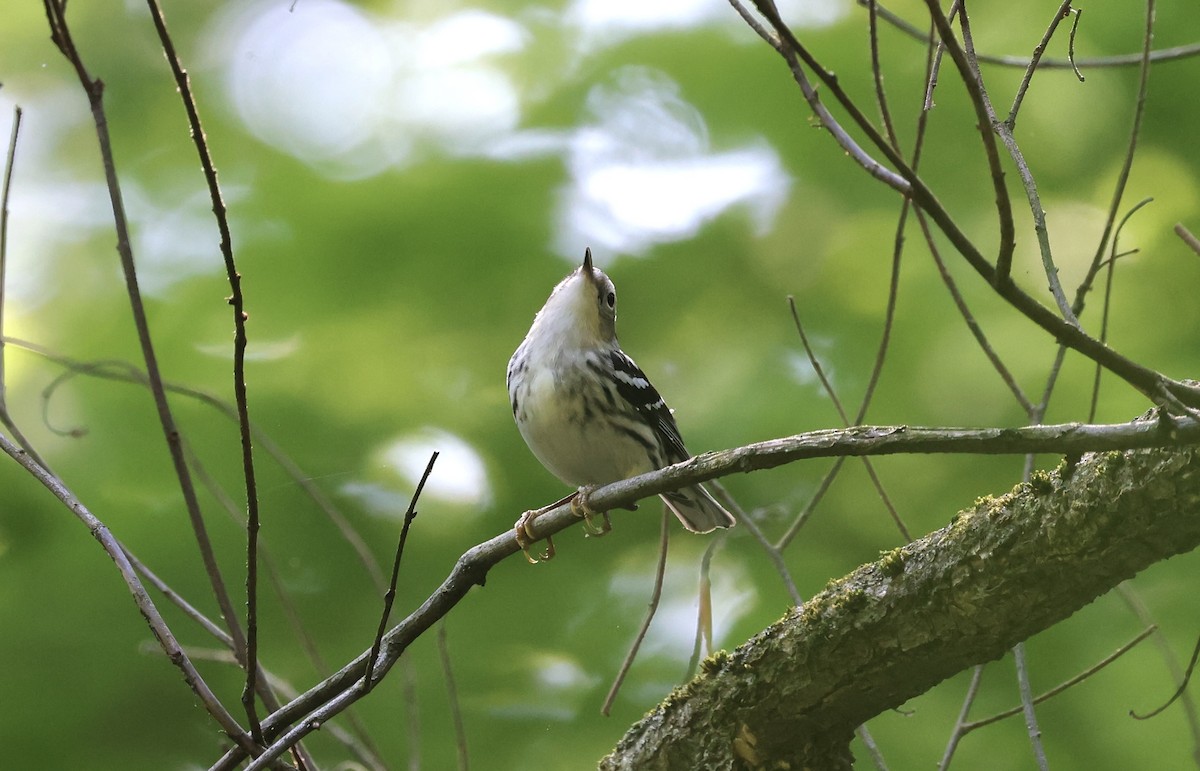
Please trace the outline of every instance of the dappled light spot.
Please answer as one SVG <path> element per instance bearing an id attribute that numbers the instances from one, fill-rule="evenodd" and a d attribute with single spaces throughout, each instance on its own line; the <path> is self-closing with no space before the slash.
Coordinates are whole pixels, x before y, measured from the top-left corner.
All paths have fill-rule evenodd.
<path id="1" fill-rule="evenodd" d="M 424 428 L 410 435 L 394 440 L 379 451 L 380 461 L 400 475 L 406 487 L 402 492 L 405 503 L 395 512 L 396 516 L 402 516 L 412 490 L 419 481 L 434 450 L 441 453 L 424 489 L 422 500 L 435 500 L 473 508 L 477 514 L 487 507 L 492 497 L 491 487 L 483 461 L 476 449 L 460 437 L 438 428 Z"/>
<path id="2" fill-rule="evenodd" d="M 557 252 L 574 256 L 580 243 L 588 243 L 608 253 L 639 254 L 658 244 L 693 237 L 702 226 L 733 207 L 742 207 L 750 216 L 757 232 L 767 232 L 787 196 L 791 183 L 776 152 L 760 140 L 738 150 L 712 152 L 706 126 L 700 113 L 680 95 L 678 85 L 663 73 L 640 67 L 626 67 L 590 92 L 587 105 L 594 121 L 575 132 L 566 149 L 570 180 L 560 194 Z"/>
<path id="3" fill-rule="evenodd" d="M 583 710 L 593 708 L 594 689 L 601 683 L 601 676 L 588 672 L 579 659 L 565 652 L 541 650 L 517 659 L 515 664 L 523 671 L 508 680 L 522 685 L 511 692 L 494 692 L 490 711 L 497 717 L 522 720 L 532 718 L 559 721 L 574 720 Z"/>
<path id="4" fill-rule="evenodd" d="M 569 5 L 565 14 L 568 24 L 579 28 L 582 44 L 586 46 L 613 45 L 635 36 L 657 34 L 667 31 L 713 26 L 727 29 L 752 43 L 753 39 L 747 32 L 744 25 L 725 0 L 663 0 L 659 2 L 646 2 L 642 0 L 576 0 Z M 849 4 L 825 0 L 780 0 L 777 4 L 782 17 L 795 27 L 823 27 L 833 24 L 846 14 Z"/>
<path id="5" fill-rule="evenodd" d="M 236 110 L 248 129 L 263 142 L 303 160 L 331 176 L 341 178 L 366 177 L 412 162 L 428 143 L 452 154 L 470 153 L 489 137 L 511 130 L 518 120 L 518 98 L 508 77 L 488 61 L 498 55 L 520 50 L 526 37 L 519 24 L 483 11 L 462 11 L 422 25 L 392 21 L 333 0 L 316 0 L 295 5 L 264 3 L 234 8 L 219 20 L 210 33 L 210 58 L 226 67 L 225 82 Z"/>
<path id="6" fill-rule="evenodd" d="M 662 656 L 686 661 L 692 652 L 697 628 L 699 547 L 686 542 L 699 540 L 686 534 L 673 538 L 660 602 L 639 656 Z M 759 596 L 741 564 L 718 555 L 714 560 L 711 573 L 713 610 L 713 643 L 719 649 L 735 624 L 755 607 Z M 640 623 L 650 596 L 656 558 L 649 550 L 657 550 L 657 543 L 624 554 L 609 583 L 609 593 L 622 608 L 621 612 Z M 652 505 L 643 507 L 649 512 L 656 508 Z"/>
<path id="7" fill-rule="evenodd" d="M 294 334 L 285 338 L 274 340 L 252 340 L 248 341 L 244 357 L 246 361 L 276 361 L 288 358 L 301 349 L 302 345 L 300 334 Z M 197 344 L 196 349 L 202 353 L 218 358 L 231 359 L 233 354 L 234 346 L 231 340 L 218 343 Z"/>

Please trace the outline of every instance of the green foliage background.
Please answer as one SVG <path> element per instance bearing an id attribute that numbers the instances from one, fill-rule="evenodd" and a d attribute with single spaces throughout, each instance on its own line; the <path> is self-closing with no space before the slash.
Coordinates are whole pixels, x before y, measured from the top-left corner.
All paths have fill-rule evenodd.
<path id="1" fill-rule="evenodd" d="M 390 443 L 435 429 L 458 437 L 483 461 L 487 490 L 472 504 L 431 495 L 423 501 L 401 572 L 398 612 L 419 604 L 465 549 L 509 527 L 519 513 L 565 493 L 528 453 L 511 422 L 502 373 L 536 309 L 586 244 L 556 254 L 557 215 L 570 172 L 561 154 L 509 161 L 456 153 L 418 136 L 412 160 L 362 176 L 303 159 L 250 133 L 231 100 L 223 44 L 234 4 L 167 3 L 168 20 L 193 84 L 226 195 L 250 314 L 252 417 L 344 511 L 381 561 L 387 561 L 412 484 L 382 457 Z M 745 205 L 726 210 L 692 236 L 668 240 L 636 254 L 596 253 L 621 290 L 621 339 L 671 402 L 693 453 L 840 424 L 813 378 L 795 374 L 803 354 L 784 299 L 792 294 L 843 399 L 857 405 L 879 342 L 899 198 L 858 169 L 814 123 L 784 65 L 735 18 L 588 41 L 561 6 L 479 5 L 526 28 L 524 47 L 491 60 L 518 87 L 521 129 L 572 132 L 589 122 L 587 96 L 630 65 L 660 73 L 703 118 L 714 153 L 758 143 L 776 152 L 792 186 L 766 231 L 757 231 Z M 155 647 L 111 563 L 72 516 L 11 461 L 0 469 L 0 744 L 11 767 L 115 769 L 203 767 L 218 756 L 220 735 Z M 597 711 L 646 607 L 656 553 L 658 506 L 648 502 L 601 541 L 565 534 L 557 561 L 536 567 L 509 559 L 448 618 L 446 631 L 474 768 L 587 768 L 683 676 L 691 650 L 686 612 L 658 619 L 665 633 L 636 661 L 610 719 Z M 8 280 L 34 287 L 9 297 L 5 332 L 77 361 L 139 361 L 85 97 L 52 44 L 38 3 L 10 3 L 0 27 L 0 132 L 18 103 L 26 113 L 13 188 Z M 169 380 L 230 399 L 228 293 L 207 200 L 179 101 L 145 9 L 136 3 L 73 2 L 68 16 L 88 67 L 107 84 L 105 103 L 135 234 L 166 233 L 155 259 L 183 255 L 148 299 L 154 340 Z M 169 583 L 216 617 L 148 394 L 133 385 L 79 375 L 42 394 L 66 370 L 44 356 L 7 348 L 9 410 L 77 496 Z M 1121 212 L 1153 196 L 1123 230 L 1111 312 L 1115 348 L 1176 378 L 1197 373 L 1197 258 L 1170 231 L 1178 221 L 1200 232 L 1194 57 L 1155 65 L 1142 137 Z M 1094 252 L 1128 139 L 1138 71 L 1132 67 L 1038 72 L 1016 131 L 1037 178 L 1064 284 L 1072 292 Z M 957 316 L 914 227 L 909 227 L 892 348 L 868 421 L 932 425 L 1017 425 L 1025 419 Z M 264 542 L 325 662 L 335 666 L 369 646 L 381 603 L 354 554 L 288 475 L 259 450 Z M 1039 710 L 1053 768 L 1185 767 L 1196 746 L 1181 706 L 1147 723 L 1126 716 L 1156 706 L 1173 688 L 1159 650 L 1149 643 Z M 358 711 L 390 764 L 450 768 L 456 755 L 445 684 L 432 634 Z M 788 554 L 804 596 L 901 541 L 859 464 L 849 463 Z M 921 167 L 936 191 L 987 254 L 995 249 L 996 222 L 974 122 L 947 61 Z M 876 461 L 886 487 L 914 535 L 938 528 L 977 496 L 1005 491 L 1020 479 L 1021 458 L 909 457 Z M 718 646 L 735 646 L 784 612 L 788 597 L 748 533 L 736 531 L 716 556 Z M 1034 690 L 1043 691 L 1099 660 L 1144 627 L 1119 596 L 1108 596 L 1028 644 Z M 891 768 L 930 767 L 940 757 L 967 684 L 962 676 L 869 725 Z M 1041 394 L 1054 345 L 995 298 L 942 242 L 947 261 L 988 335 L 1032 398 Z M 1150 569 L 1134 586 L 1178 657 L 1193 643 L 1196 558 L 1192 554 Z M 830 464 L 822 461 L 725 480 L 774 536 L 806 502 Z M 839 3 L 836 22 L 798 31 L 872 115 L 865 10 Z M 176 415 L 207 470 L 241 501 L 236 429 L 207 405 L 175 395 Z M 1027 56 L 1055 6 L 1020 1 L 971 9 L 979 51 Z M 903 146 L 911 146 L 922 86 L 925 47 L 886 26 L 879 39 Z M 1139 51 L 1144 9 L 1132 3 L 1088 4 L 1074 46 L 1081 58 Z M 956 768 L 1032 768 L 1019 717 L 966 738 Z M 269 669 L 301 689 L 319 679 L 272 598 L 262 624 L 262 652 Z M 692 607 L 703 540 L 674 531 L 667 594 L 676 610 Z M 1069 355 L 1047 420 L 1085 420 L 1093 368 Z M 242 532 L 209 493 L 202 499 L 230 587 L 242 591 Z M 1019 181 L 1008 169 L 1019 225 L 1016 278 L 1034 290 L 1045 284 Z M 1194 5 L 1176 0 L 1158 5 L 1155 48 L 1200 41 Z M 361 2 L 363 19 L 426 26 L 465 6 Z M 989 666 L 974 717 L 1018 703 L 1010 660 Z M 1110 377 L 1102 386 L 1099 420 L 1126 421 L 1148 405 Z M 1008 105 L 1021 70 L 985 68 L 996 105 Z M 205 663 L 202 670 L 232 706 L 241 681 L 226 665 Z M 213 644 L 164 601 L 158 603 L 182 641 L 202 649 Z M 330 763 L 341 751 L 318 735 L 316 755 Z M 1099 296 L 1093 293 L 1084 324 L 1099 329 Z M 908 1 L 892 9 L 917 22 L 922 6 Z M 457 474 L 453 448 L 433 476 Z M 1048 55 L 1065 57 L 1065 25 Z M 297 17 L 322 5 L 299 0 Z"/>

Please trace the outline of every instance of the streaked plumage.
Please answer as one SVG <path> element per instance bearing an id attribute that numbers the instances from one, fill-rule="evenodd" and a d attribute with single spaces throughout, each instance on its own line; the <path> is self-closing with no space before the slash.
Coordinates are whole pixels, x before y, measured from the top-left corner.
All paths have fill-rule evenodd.
<path id="1" fill-rule="evenodd" d="M 548 470 L 567 485 L 583 487 L 607 484 L 690 458 L 669 408 L 639 366 L 620 349 L 615 330 L 616 294 L 610 278 L 593 266 L 589 248 L 582 265 L 557 284 L 508 364 L 507 381 L 514 418 L 529 448 Z M 732 526 L 736 520 L 699 484 L 660 496 L 688 530 L 701 533 Z"/>

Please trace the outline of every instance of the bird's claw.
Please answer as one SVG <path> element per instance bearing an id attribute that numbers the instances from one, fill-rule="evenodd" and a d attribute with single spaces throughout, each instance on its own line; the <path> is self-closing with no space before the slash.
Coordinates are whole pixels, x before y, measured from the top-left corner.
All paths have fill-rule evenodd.
<path id="1" fill-rule="evenodd" d="M 584 520 L 585 534 L 591 537 L 600 537 L 611 531 L 611 522 L 607 511 L 597 512 L 589 505 L 588 499 L 592 488 L 582 487 L 571 500 L 571 510 L 574 515 Z M 594 520 L 599 515 L 603 521 L 602 525 L 597 525 Z"/>
<path id="2" fill-rule="evenodd" d="M 515 538 L 529 563 L 534 564 L 551 560 L 555 555 L 555 549 L 551 535 L 545 538 L 546 544 L 545 550 L 539 553 L 530 550 L 530 546 L 539 539 L 532 529 L 533 522 L 544 510 L 525 511 L 515 524 L 514 529 Z"/>

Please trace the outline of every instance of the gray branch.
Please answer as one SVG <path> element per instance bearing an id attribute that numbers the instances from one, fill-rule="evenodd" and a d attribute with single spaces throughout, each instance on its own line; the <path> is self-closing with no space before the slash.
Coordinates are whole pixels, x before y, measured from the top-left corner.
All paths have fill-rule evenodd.
<path id="1" fill-rule="evenodd" d="M 616 510 L 657 493 L 735 473 L 771 468 L 808 458 L 909 453 L 1004 454 L 1046 453 L 1077 456 L 1086 451 L 1124 450 L 1200 441 L 1200 421 L 1190 418 L 1144 419 L 1116 425 L 1065 424 L 983 429 L 866 426 L 812 432 L 699 455 L 688 461 L 596 489 L 588 498 L 594 510 Z M 466 550 L 440 586 L 416 609 L 384 635 L 379 661 L 372 673 L 373 682 L 382 678 L 409 645 L 447 613 L 464 597 L 472 586 L 483 585 L 492 566 L 520 551 L 511 530 Z M 263 728 L 272 745 L 259 761 L 266 762 L 282 753 L 288 745 L 339 713 L 368 691 L 361 682 L 370 651 L 365 651 L 341 669 L 263 720 Z M 551 536 L 581 521 L 563 504 L 536 519 L 537 536 Z M 214 768 L 231 768 L 244 754 L 232 749 Z"/>

